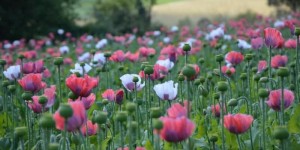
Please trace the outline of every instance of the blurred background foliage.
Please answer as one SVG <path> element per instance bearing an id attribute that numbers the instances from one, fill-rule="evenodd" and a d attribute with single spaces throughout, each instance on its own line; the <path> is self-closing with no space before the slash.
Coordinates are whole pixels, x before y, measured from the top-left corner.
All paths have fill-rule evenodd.
<path id="1" fill-rule="evenodd" d="M 152 9 L 155 4 L 163 4 L 174 1 L 185 1 L 183 0 L 12 0 L 0 0 L 0 39 L 6 39 L 29 38 L 36 36 L 45 35 L 51 32 L 55 32 L 60 28 L 70 31 L 74 35 L 78 35 L 87 32 L 91 34 L 103 35 L 108 32 L 115 34 L 119 34 L 127 32 L 131 32 L 133 28 L 138 28 L 139 33 L 141 33 L 152 28 L 156 28 L 160 26 L 159 24 L 151 24 L 151 14 Z M 300 0 L 268 0 L 268 5 L 278 6 L 285 4 L 295 11 L 300 8 Z M 88 16 L 82 16 L 82 11 L 87 11 Z M 85 5 L 89 5 L 89 7 L 85 7 Z"/>

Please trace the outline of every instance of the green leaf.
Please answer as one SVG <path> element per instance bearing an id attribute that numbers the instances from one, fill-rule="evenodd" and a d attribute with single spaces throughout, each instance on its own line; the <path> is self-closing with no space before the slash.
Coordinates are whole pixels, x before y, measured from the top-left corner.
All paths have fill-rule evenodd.
<path id="1" fill-rule="evenodd" d="M 172 143 L 166 142 L 164 142 L 164 148 L 162 149 L 167 150 L 172 150 Z M 148 149 L 147 148 L 147 150 L 148 150 Z"/>
<path id="2" fill-rule="evenodd" d="M 154 149 L 152 144 L 148 139 L 145 145 L 145 148 L 148 150 L 153 150 Z"/>
<path id="3" fill-rule="evenodd" d="M 107 149 L 108 144 L 111 139 L 111 137 L 107 137 L 106 139 L 101 142 L 101 145 L 102 149 Z"/>
<path id="4" fill-rule="evenodd" d="M 300 121 L 299 123 L 300 117 L 300 104 L 299 104 L 295 107 L 294 111 L 295 110 L 294 114 L 291 115 L 291 119 L 288 122 L 288 129 L 290 133 L 300 133 Z"/>

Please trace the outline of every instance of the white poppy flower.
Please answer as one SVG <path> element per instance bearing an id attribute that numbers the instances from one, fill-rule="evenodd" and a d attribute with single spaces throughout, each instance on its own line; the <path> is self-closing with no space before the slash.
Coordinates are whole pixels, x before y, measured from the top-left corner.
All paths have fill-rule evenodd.
<path id="1" fill-rule="evenodd" d="M 91 53 L 87 52 L 83 54 L 79 57 L 78 58 L 79 62 L 85 62 L 90 60 L 90 54 Z"/>
<path id="2" fill-rule="evenodd" d="M 57 33 L 60 35 L 64 34 L 64 30 L 63 29 L 59 29 L 58 28 Z"/>
<path id="3" fill-rule="evenodd" d="M 75 65 L 75 69 L 73 69 L 69 70 L 73 73 L 79 72 L 78 73 L 82 75 L 83 75 L 83 68 L 79 65 L 81 64 L 77 63 Z M 87 74 L 92 68 L 90 65 L 86 64 L 85 64 L 84 68 L 84 72 Z"/>
<path id="4" fill-rule="evenodd" d="M 5 71 L 3 73 L 6 78 L 10 80 L 14 80 L 20 77 L 21 68 L 20 65 L 14 65 L 16 66 L 11 66 Z"/>
<path id="5" fill-rule="evenodd" d="M 129 91 L 131 92 L 135 90 L 135 83 L 133 82 L 133 78 L 136 77 L 138 78 L 138 82 L 136 82 L 136 90 L 139 91 L 145 86 L 145 83 L 142 84 L 141 81 L 141 77 L 139 75 L 135 74 L 126 74 L 120 77 L 120 78 L 124 87 Z"/>
<path id="6" fill-rule="evenodd" d="M 60 53 L 65 54 L 69 52 L 69 47 L 65 45 L 63 47 L 62 45 L 59 49 Z"/>
<path id="7" fill-rule="evenodd" d="M 170 70 L 174 67 L 174 63 L 171 61 L 169 60 L 171 59 L 167 59 L 163 60 L 159 60 L 155 63 L 158 64 L 161 66 L 165 67 L 169 70 Z"/>
<path id="8" fill-rule="evenodd" d="M 178 89 L 178 83 L 174 84 L 174 81 L 170 80 L 171 81 L 168 81 L 164 83 L 155 85 L 154 88 L 153 88 L 157 95 L 159 97 L 163 100 L 174 100 L 176 98 Z"/>

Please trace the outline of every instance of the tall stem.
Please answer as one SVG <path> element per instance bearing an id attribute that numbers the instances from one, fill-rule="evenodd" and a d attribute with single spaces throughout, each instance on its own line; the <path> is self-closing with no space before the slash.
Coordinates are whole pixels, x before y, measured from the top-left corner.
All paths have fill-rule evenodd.
<path id="1" fill-rule="evenodd" d="M 281 106 L 280 105 L 281 109 L 281 117 L 282 121 L 281 119 L 281 125 L 284 125 L 285 124 L 284 113 L 284 77 L 281 77 L 281 104 L 280 102 Z"/>
<path id="2" fill-rule="evenodd" d="M 63 101 L 62 100 L 62 96 L 60 95 L 62 95 L 61 88 L 61 81 L 60 83 L 61 78 L 60 65 L 58 65 L 58 78 L 59 92 L 59 102 Z"/>
<path id="3" fill-rule="evenodd" d="M 262 124 L 262 128 L 263 136 L 262 135 L 263 143 L 262 141 L 263 145 L 263 150 L 266 150 L 266 146 L 265 141 L 266 143 L 265 138 L 265 116 L 266 118 L 265 113 L 265 104 L 264 100 L 261 100 L 262 106 L 262 120 L 263 120 Z"/>
<path id="4" fill-rule="evenodd" d="M 299 85 L 298 81 L 299 67 L 299 41 L 300 43 L 299 38 L 299 36 L 296 36 L 297 39 L 296 42 L 297 40 L 296 45 L 296 77 L 295 82 L 296 80 L 295 84 L 296 90 L 296 95 L 295 93 L 296 97 L 296 102 L 299 102 Z"/>
<path id="5" fill-rule="evenodd" d="M 268 62 L 269 60 L 268 65 L 269 79 L 269 90 L 273 89 L 272 88 L 272 84 L 270 79 L 272 78 L 272 70 L 271 65 L 272 51 L 271 47 L 269 47 L 269 58 Z"/>
<path id="6" fill-rule="evenodd" d="M 224 94 L 222 91 L 221 96 L 221 122 L 222 128 L 221 126 L 222 141 L 222 150 L 223 150 L 227 149 L 225 147 L 225 139 L 224 124 Z"/>
<path id="7" fill-rule="evenodd" d="M 236 134 L 237 142 L 238 140 L 239 150 L 242 150 L 242 148 L 239 136 L 237 135 L 239 134 Z"/>

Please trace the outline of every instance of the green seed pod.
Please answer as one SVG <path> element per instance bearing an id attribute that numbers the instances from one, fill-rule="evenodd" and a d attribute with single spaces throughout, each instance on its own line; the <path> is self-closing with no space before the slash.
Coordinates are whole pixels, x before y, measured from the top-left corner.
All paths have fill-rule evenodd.
<path id="1" fill-rule="evenodd" d="M 158 107 L 154 107 L 150 109 L 150 114 L 151 118 L 159 118 L 162 114 L 162 112 L 160 108 Z"/>
<path id="2" fill-rule="evenodd" d="M 128 102 L 126 105 L 126 110 L 130 113 L 131 113 L 135 112 L 136 108 L 136 104 L 131 102 Z"/>
<path id="3" fill-rule="evenodd" d="M 57 143 L 50 143 L 48 149 L 51 150 L 59 150 L 59 146 L 61 146 Z"/>
<path id="4" fill-rule="evenodd" d="M 118 69 L 119 71 L 123 71 L 124 70 L 124 66 L 119 66 Z"/>
<path id="5" fill-rule="evenodd" d="M 267 89 L 260 88 L 262 89 L 259 89 L 258 95 L 260 96 L 258 97 L 265 98 L 269 96 L 269 93 Z"/>
<path id="6" fill-rule="evenodd" d="M 14 133 L 16 137 L 20 138 L 24 137 L 27 133 L 27 127 L 16 127 L 14 131 Z"/>
<path id="7" fill-rule="evenodd" d="M 240 76 L 241 81 L 242 80 L 246 80 L 247 78 L 247 74 L 246 73 L 242 73 Z"/>
<path id="8" fill-rule="evenodd" d="M 45 113 L 39 120 L 39 124 L 42 128 L 46 129 L 50 129 L 55 127 L 55 122 L 52 115 L 48 113 Z"/>
<path id="9" fill-rule="evenodd" d="M 198 86 L 199 84 L 200 86 L 201 81 L 200 83 L 200 79 L 196 79 L 194 82 L 194 85 Z"/>
<path id="10" fill-rule="evenodd" d="M 75 100 L 79 97 L 76 95 L 75 95 L 72 91 L 68 93 L 68 97 L 73 100 Z"/>
<path id="11" fill-rule="evenodd" d="M 120 122 L 125 122 L 127 120 L 127 116 L 128 116 L 127 112 L 123 111 L 118 111 L 120 112 L 117 112 L 116 116 L 116 120 Z"/>
<path id="12" fill-rule="evenodd" d="M 76 144 L 74 145 L 79 145 L 81 141 L 79 135 L 75 134 L 72 134 L 71 139 L 72 143 Z"/>
<path id="13" fill-rule="evenodd" d="M 63 64 L 63 58 L 61 57 L 56 57 L 54 60 L 54 65 L 55 65 L 59 66 Z"/>
<path id="14" fill-rule="evenodd" d="M 259 81 L 261 83 L 267 83 L 268 81 L 268 77 L 261 77 Z"/>
<path id="15" fill-rule="evenodd" d="M 144 73 L 148 75 L 153 74 L 154 70 L 152 66 L 146 66 L 144 69 Z"/>
<path id="16" fill-rule="evenodd" d="M 24 92 L 22 95 L 22 99 L 25 100 L 32 100 L 32 98 L 33 94 L 30 92 Z"/>
<path id="17" fill-rule="evenodd" d="M 257 73 L 258 70 L 257 67 L 252 67 L 251 71 L 254 73 Z"/>
<path id="18" fill-rule="evenodd" d="M 106 52 L 105 54 L 104 52 L 104 56 L 107 60 L 107 58 L 111 57 L 111 53 L 110 52 Z"/>
<path id="19" fill-rule="evenodd" d="M 91 53 L 93 55 L 95 55 L 96 51 L 94 50 L 92 50 Z"/>
<path id="20" fill-rule="evenodd" d="M 100 112 L 102 111 L 98 112 L 93 116 L 93 119 L 96 123 L 100 125 L 101 124 L 105 124 L 107 120 L 107 113 L 105 112 Z"/>
<path id="21" fill-rule="evenodd" d="M 220 97 L 220 93 L 214 93 L 213 95 L 214 99 L 219 99 Z"/>
<path id="22" fill-rule="evenodd" d="M 48 98 L 45 96 L 40 96 L 38 100 L 39 104 L 44 105 L 48 102 Z"/>
<path id="23" fill-rule="evenodd" d="M 69 104 L 61 104 L 59 108 L 59 114 L 66 119 L 70 118 L 73 114 L 73 110 Z"/>
<path id="24" fill-rule="evenodd" d="M 201 89 L 201 94 L 203 97 L 207 97 L 209 93 L 205 88 L 203 89 Z"/>
<path id="25" fill-rule="evenodd" d="M 295 34 L 299 39 L 300 33 L 300 28 L 298 27 L 296 27 L 295 30 Z"/>
<path id="26" fill-rule="evenodd" d="M 214 135 L 210 137 L 209 140 L 214 143 L 218 141 L 218 137 Z"/>
<path id="27" fill-rule="evenodd" d="M 191 50 L 191 46 L 188 44 L 184 44 L 183 49 L 183 51 L 187 51 L 186 52 Z"/>
<path id="28" fill-rule="evenodd" d="M 279 69 L 277 71 L 277 75 L 281 77 L 287 77 L 289 75 L 289 71 L 287 67 L 279 67 Z"/>
<path id="29" fill-rule="evenodd" d="M 237 99 L 230 99 L 228 102 L 228 106 L 234 107 L 238 105 L 238 103 Z"/>
<path id="30" fill-rule="evenodd" d="M 256 74 L 253 76 L 253 80 L 257 82 L 260 80 L 260 74 Z"/>
<path id="31" fill-rule="evenodd" d="M 295 89 L 295 85 L 294 84 L 290 84 L 289 87 L 290 90 L 294 91 Z"/>
<path id="32" fill-rule="evenodd" d="M 18 58 L 22 60 L 23 59 L 26 57 L 22 54 L 20 54 L 19 53 Z"/>
<path id="33" fill-rule="evenodd" d="M 226 82 L 222 81 L 221 81 L 217 83 L 217 87 L 219 91 L 223 92 L 227 91 L 228 87 L 228 84 Z"/>
<path id="34" fill-rule="evenodd" d="M 14 85 L 8 85 L 8 90 L 13 93 L 14 92 L 16 91 L 16 86 Z"/>
<path id="35" fill-rule="evenodd" d="M 253 56 L 253 54 L 247 54 L 246 53 L 245 60 L 249 61 L 252 60 Z"/>
<path id="36" fill-rule="evenodd" d="M 5 66 L 6 64 L 6 60 L 0 59 L 0 64 L 1 66 Z"/>
<path id="37" fill-rule="evenodd" d="M 185 79 L 185 78 L 181 73 L 178 77 L 178 81 L 184 81 Z"/>
<path id="38" fill-rule="evenodd" d="M 137 129 L 138 125 L 136 121 L 131 121 L 131 122 L 127 124 L 127 127 L 131 129 L 131 131 L 133 131 Z"/>
<path id="39" fill-rule="evenodd" d="M 289 66 L 292 68 L 295 68 L 296 64 L 297 63 L 293 61 Z"/>
<path id="40" fill-rule="evenodd" d="M 106 105 L 110 102 L 106 99 L 103 99 L 102 102 L 103 105 Z"/>
<path id="41" fill-rule="evenodd" d="M 183 67 L 182 72 L 183 75 L 189 78 L 195 75 L 196 73 L 195 69 L 192 67 L 188 65 L 187 65 Z"/>
<path id="42" fill-rule="evenodd" d="M 201 64 L 203 64 L 205 61 L 205 59 L 203 58 L 201 58 L 197 61 Z"/>
<path id="43" fill-rule="evenodd" d="M 222 55 L 216 55 L 215 58 L 216 61 L 220 63 L 221 62 L 225 59 L 224 58 Z"/>
<path id="44" fill-rule="evenodd" d="M 9 81 L 8 80 L 4 80 L 2 83 L 3 88 L 4 87 L 7 87 L 9 85 Z"/>
<path id="45" fill-rule="evenodd" d="M 207 79 L 210 80 L 212 80 L 213 77 L 211 73 L 208 73 L 207 75 Z"/>
<path id="46" fill-rule="evenodd" d="M 278 127 L 277 127 L 274 129 L 273 136 L 275 139 L 282 140 L 287 139 L 289 137 L 289 133 L 286 127 L 280 126 Z"/>
<path id="47" fill-rule="evenodd" d="M 204 84 L 202 83 L 204 83 L 206 79 L 202 76 L 199 77 L 200 83 Z"/>
<path id="48" fill-rule="evenodd" d="M 163 127 L 163 122 L 161 120 L 157 119 L 153 119 L 153 125 L 154 129 L 161 130 Z"/>
<path id="49" fill-rule="evenodd" d="M 133 78 L 133 82 L 137 83 L 139 80 L 139 78 L 135 76 Z"/>

